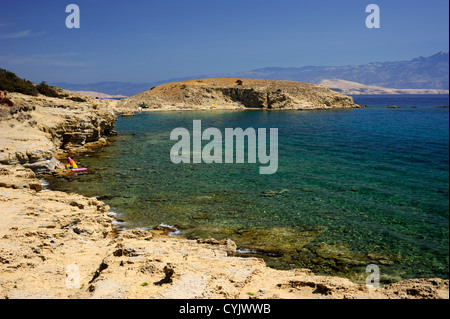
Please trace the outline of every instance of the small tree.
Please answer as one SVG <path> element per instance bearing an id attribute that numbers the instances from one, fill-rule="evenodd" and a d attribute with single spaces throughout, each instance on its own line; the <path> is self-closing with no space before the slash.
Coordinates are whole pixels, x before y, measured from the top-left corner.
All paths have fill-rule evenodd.
<path id="1" fill-rule="evenodd" d="M 39 92 L 40 93 L 46 96 L 53 97 L 59 97 L 59 94 L 51 87 L 44 81 L 43 81 L 36 87 Z"/>
<path id="2" fill-rule="evenodd" d="M 236 81 L 237 86 L 238 85 L 242 85 L 243 83 L 243 81 L 239 79 Z"/>
<path id="3" fill-rule="evenodd" d="M 86 102 L 86 100 L 82 98 L 78 97 L 70 97 L 69 99 L 76 102 Z"/>

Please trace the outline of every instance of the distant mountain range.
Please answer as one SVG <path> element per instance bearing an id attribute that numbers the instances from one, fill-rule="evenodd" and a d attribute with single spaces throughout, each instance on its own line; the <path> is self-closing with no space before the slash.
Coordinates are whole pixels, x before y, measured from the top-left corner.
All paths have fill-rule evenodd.
<path id="1" fill-rule="evenodd" d="M 86 84 L 75 84 L 63 82 L 54 82 L 49 84 L 71 91 L 85 91 L 94 92 L 106 94 L 115 96 L 119 95 L 123 95 L 129 97 L 148 90 L 152 87 L 156 86 L 160 84 L 166 83 L 172 81 L 166 81 L 160 83 L 156 85 L 152 83 L 143 83 L 121 82 L 101 82 Z"/>
<path id="2" fill-rule="evenodd" d="M 332 80 L 336 79 L 354 82 L 365 85 L 396 89 L 416 89 L 449 90 L 449 53 L 442 51 L 429 57 L 419 57 L 408 61 L 386 62 L 375 62 L 362 65 L 332 66 L 312 66 L 284 68 L 280 67 L 269 67 L 248 71 L 232 73 L 212 74 L 200 76 L 169 79 L 151 83 L 105 82 L 86 84 L 53 83 L 51 84 L 72 91 L 93 91 L 113 95 L 119 95 L 132 96 L 148 90 L 152 87 L 166 83 L 206 78 L 242 78 L 253 79 L 284 80 L 315 83 L 317 84 L 324 80 Z"/>
<path id="3" fill-rule="evenodd" d="M 449 94 L 449 90 L 437 89 L 402 89 L 388 88 L 370 85 L 365 85 L 355 82 L 337 79 L 324 79 L 319 84 L 330 88 L 335 91 L 342 93 L 346 95 L 361 95 L 390 94 L 388 95 L 397 94 Z"/>

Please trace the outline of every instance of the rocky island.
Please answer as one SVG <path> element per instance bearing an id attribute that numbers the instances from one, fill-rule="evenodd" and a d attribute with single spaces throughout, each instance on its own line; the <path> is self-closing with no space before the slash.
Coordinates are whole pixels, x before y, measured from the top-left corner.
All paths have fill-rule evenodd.
<path id="1" fill-rule="evenodd" d="M 262 259 L 235 257 L 236 245 L 230 240 L 201 239 L 197 240 L 169 237 L 167 229 L 142 230 L 138 229 L 118 230 L 114 225 L 115 217 L 110 214 L 109 207 L 98 199 L 46 189 L 39 178 L 44 174 L 51 173 L 59 161 L 67 156 L 107 145 L 109 135 L 114 134 L 113 128 L 118 114 L 124 110 L 135 109 L 142 103 L 147 103 L 150 109 L 168 109 L 204 107 L 230 108 L 253 107 L 274 109 L 305 108 L 355 107 L 351 98 L 322 87 L 305 84 L 277 83 L 273 81 L 244 81 L 240 84 L 236 79 L 190 81 L 164 85 L 122 101 L 100 100 L 61 91 L 73 99 L 50 97 L 42 95 L 32 96 L 16 93 L 7 94 L 14 106 L 0 104 L 0 298 L 155 298 L 232 298 L 249 299 L 318 298 L 449 298 L 448 279 L 418 279 L 401 281 L 377 289 L 342 278 L 316 275 L 307 269 L 277 270 L 267 267 Z"/>
<path id="2" fill-rule="evenodd" d="M 346 108 L 359 107 L 354 103 L 352 98 L 332 90 L 324 86 L 307 83 L 288 81 L 257 80 L 249 79 L 220 78 L 216 79 L 208 79 L 194 80 L 164 84 L 129 98 L 121 100 L 117 105 L 117 109 L 134 110 L 141 105 L 146 105 L 150 110 L 161 109 L 165 110 L 178 109 L 264 109 L 277 110 L 296 109 L 300 110 L 315 109 Z"/>

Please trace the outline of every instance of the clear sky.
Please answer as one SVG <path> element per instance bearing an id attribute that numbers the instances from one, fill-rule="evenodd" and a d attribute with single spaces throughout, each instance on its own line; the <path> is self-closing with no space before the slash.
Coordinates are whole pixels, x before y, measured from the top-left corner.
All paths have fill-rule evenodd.
<path id="1" fill-rule="evenodd" d="M 389 61 L 406 60 L 420 56 L 429 56 L 449 49 L 449 0 L 341 0 L 157 0 L 130 0 L 126 1 L 108 0 L 17 0 L 11 1 L 1 0 L 0 13 L 0 67 L 8 69 L 20 76 L 36 82 L 44 81 L 51 82 L 88 83 L 106 81 L 150 82 L 178 77 L 243 71 L 272 66 L 285 67 L 299 67 L 311 65 L 342 65 Z M 380 29 L 367 29 L 365 22 L 367 15 L 364 8 L 372 2 L 380 7 Z M 66 28 L 66 6 L 73 3 L 80 7 L 80 29 Z"/>

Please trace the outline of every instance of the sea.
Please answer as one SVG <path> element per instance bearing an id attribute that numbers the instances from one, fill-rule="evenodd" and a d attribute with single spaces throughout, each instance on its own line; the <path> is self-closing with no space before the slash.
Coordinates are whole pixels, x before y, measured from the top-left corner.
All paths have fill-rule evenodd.
<path id="1" fill-rule="evenodd" d="M 117 219 L 116 227 L 151 229 L 161 224 L 173 228 L 171 235 L 192 239 L 204 238 L 231 239 L 237 244 L 237 256 L 263 258 L 269 267 L 280 269 L 308 268 L 318 275 L 342 276 L 359 283 L 365 282 L 369 269 L 377 268 L 382 285 L 410 278 L 449 278 L 449 95 L 355 95 L 353 100 L 366 108 L 326 110 L 290 111 L 245 110 L 227 111 L 180 111 L 139 113 L 132 117 L 119 117 L 115 126 L 118 136 L 110 138 L 111 144 L 102 150 L 74 157 L 79 166 L 88 168 L 88 172 L 76 174 L 70 178 L 45 178 L 47 188 L 77 193 L 98 198 L 108 204 Z M 176 141 L 169 139 L 174 128 L 185 128 L 192 133 L 193 120 L 201 120 L 202 128 L 214 127 L 224 132 L 225 128 L 278 128 L 278 168 L 275 174 L 259 174 L 260 163 L 173 163 L 169 155 Z"/>

